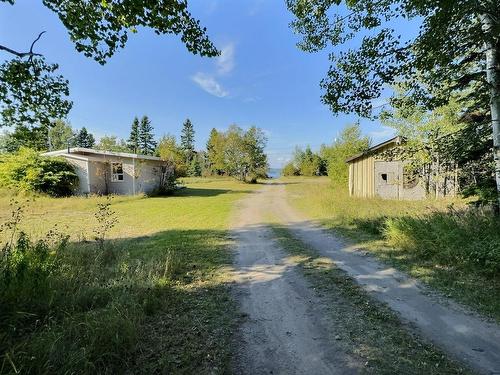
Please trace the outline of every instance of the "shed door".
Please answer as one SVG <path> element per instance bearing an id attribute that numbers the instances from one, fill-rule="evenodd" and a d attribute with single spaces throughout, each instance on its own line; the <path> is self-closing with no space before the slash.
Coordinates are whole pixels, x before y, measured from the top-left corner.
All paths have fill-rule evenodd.
<path id="1" fill-rule="evenodd" d="M 380 197 L 386 199 L 399 199 L 400 175 L 400 162 L 396 161 L 375 161 L 375 194 Z"/>

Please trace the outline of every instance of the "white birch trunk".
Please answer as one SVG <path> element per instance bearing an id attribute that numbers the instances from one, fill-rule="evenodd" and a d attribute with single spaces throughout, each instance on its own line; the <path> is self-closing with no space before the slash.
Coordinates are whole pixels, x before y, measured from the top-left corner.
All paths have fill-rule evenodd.
<path id="1" fill-rule="evenodd" d="M 486 37 L 485 47 L 486 59 L 486 68 L 487 80 L 490 90 L 490 103 L 491 119 L 493 134 L 493 149 L 496 181 L 498 200 L 498 204 L 500 207 L 500 67 L 498 41 L 498 36 L 493 33 L 495 29 L 495 20 L 488 14 L 482 14 L 481 17 L 482 28 Z"/>

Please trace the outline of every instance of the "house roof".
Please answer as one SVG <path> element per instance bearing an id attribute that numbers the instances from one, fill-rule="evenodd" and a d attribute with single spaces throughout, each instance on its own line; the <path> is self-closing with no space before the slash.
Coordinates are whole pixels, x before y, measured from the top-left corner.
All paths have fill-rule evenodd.
<path id="1" fill-rule="evenodd" d="M 360 158 L 367 156 L 380 149 L 385 147 L 386 146 L 394 144 L 397 145 L 401 144 L 404 140 L 402 136 L 397 136 L 388 140 L 378 144 L 371 147 L 367 150 L 365 151 L 352 156 L 350 158 L 346 159 L 346 162 L 349 163 L 354 161 Z"/>
<path id="2" fill-rule="evenodd" d="M 135 154 L 133 153 L 117 152 L 98 150 L 86 148 L 76 147 L 77 148 L 72 148 L 55 151 L 47 152 L 41 155 L 46 156 L 74 156 L 75 154 L 79 156 L 92 156 L 96 157 L 105 156 L 112 156 L 144 160 L 153 160 L 158 161 L 162 160 L 158 157 L 146 155 Z"/>

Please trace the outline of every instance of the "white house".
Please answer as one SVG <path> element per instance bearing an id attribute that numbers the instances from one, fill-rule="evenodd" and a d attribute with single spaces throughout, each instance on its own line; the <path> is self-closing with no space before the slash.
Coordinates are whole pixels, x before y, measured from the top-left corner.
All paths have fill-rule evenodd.
<path id="1" fill-rule="evenodd" d="M 83 148 L 68 148 L 68 149 L 44 153 L 43 156 L 56 157 L 63 157 L 74 166 L 79 179 L 79 186 L 75 194 L 120 194 L 131 195 L 139 193 L 149 193 L 160 187 L 166 173 L 173 173 L 161 159 L 157 157 L 129 153 L 105 151 Z"/>

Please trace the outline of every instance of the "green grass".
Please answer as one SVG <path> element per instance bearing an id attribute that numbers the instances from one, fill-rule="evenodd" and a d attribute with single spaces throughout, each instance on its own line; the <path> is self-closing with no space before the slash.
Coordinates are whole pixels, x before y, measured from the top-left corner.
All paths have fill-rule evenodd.
<path id="1" fill-rule="evenodd" d="M 359 285 L 336 266 L 331 259 L 319 257 L 316 252 L 292 236 L 288 230 L 278 225 L 272 225 L 273 232 L 281 245 L 293 258 L 321 298 L 328 300 L 329 312 L 334 326 L 335 338 L 338 344 L 343 346 L 344 350 L 358 358 L 364 365 L 361 373 L 372 374 L 464 374 L 470 372 L 459 364 L 452 361 L 442 352 L 430 344 L 423 341 L 416 335 L 405 328 L 395 313 L 387 306 L 372 299 Z"/>
<path id="2" fill-rule="evenodd" d="M 355 242 L 358 247 L 369 251 L 378 257 L 439 290 L 444 294 L 500 321 L 500 271 L 500 220 L 492 216 L 490 212 L 475 211 L 467 208 L 465 202 L 458 199 L 444 200 L 401 201 L 354 198 L 348 196 L 346 187 L 332 185 L 328 178 L 289 178 L 283 180 L 289 183 L 286 187 L 289 201 L 308 216 L 319 221 L 327 228 Z"/>
<path id="3" fill-rule="evenodd" d="M 228 291 L 228 270 L 232 261 L 229 246 L 228 227 L 233 204 L 259 186 L 251 186 L 224 179 L 188 181 L 187 188 L 168 198 L 114 197 L 110 208 L 116 212 L 119 222 L 110 232 L 102 250 L 93 241 L 96 205 L 106 199 L 101 197 L 81 198 L 77 197 L 56 199 L 44 197 L 30 198 L 20 227 L 35 240 L 45 238 L 44 233 L 57 225 L 58 230 L 70 235 L 69 245 L 51 254 L 58 267 L 47 273 L 28 273 L 17 280 L 27 288 L 10 299 L 7 292 L 0 295 L 5 300 L 0 302 L 0 373 L 148 373 L 176 373 L 181 374 L 228 373 L 231 333 L 236 323 L 237 309 Z M 8 219 L 9 198 L 4 196 L 0 201 L 1 222 Z M 29 267 L 37 267 L 31 260 Z"/>

